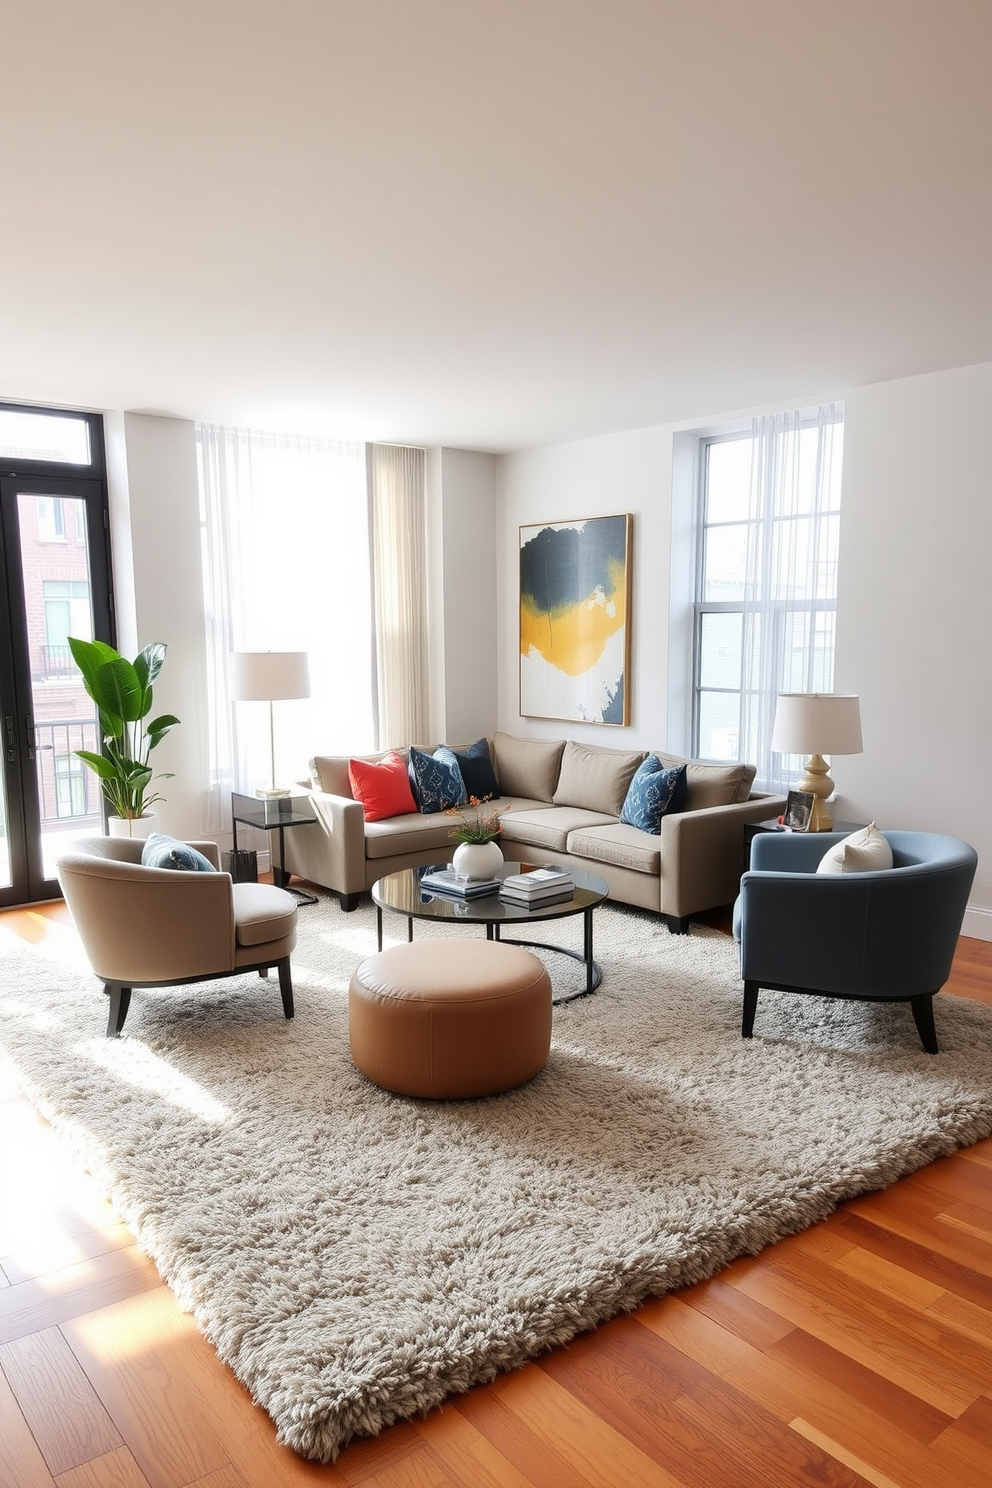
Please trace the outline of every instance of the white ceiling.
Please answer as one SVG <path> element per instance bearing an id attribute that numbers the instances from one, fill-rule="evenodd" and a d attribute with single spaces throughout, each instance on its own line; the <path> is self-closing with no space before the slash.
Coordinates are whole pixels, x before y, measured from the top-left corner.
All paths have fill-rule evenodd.
<path id="1" fill-rule="evenodd" d="M 992 359 L 992 3 L 982 0 L 477 0 L 76 0 L 0 3 L 0 201 L 0 397 L 133 409 L 260 427 L 501 450 L 670 421 Z"/>

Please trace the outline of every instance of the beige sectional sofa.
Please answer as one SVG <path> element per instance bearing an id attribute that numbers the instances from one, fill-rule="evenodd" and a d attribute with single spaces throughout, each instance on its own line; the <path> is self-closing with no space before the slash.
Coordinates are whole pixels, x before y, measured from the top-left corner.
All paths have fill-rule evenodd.
<path id="1" fill-rule="evenodd" d="M 505 857 L 537 864 L 553 862 L 593 871 L 608 881 L 612 898 L 661 913 L 674 933 L 685 933 L 690 916 L 733 901 L 739 889 L 744 823 L 770 818 L 784 810 L 785 797 L 751 793 L 754 766 L 688 761 L 685 809 L 663 817 L 658 836 L 618 821 L 629 783 L 648 751 L 623 751 L 562 740 L 525 739 L 497 731 L 489 747 L 500 788 L 499 804 L 507 805 L 501 844 Z M 344 909 L 355 909 L 359 895 L 387 873 L 428 863 L 449 861 L 457 844 L 448 836 L 453 821 L 445 814 L 408 814 L 365 823 L 362 805 L 351 796 L 347 756 L 316 756 L 311 763 L 312 783 L 309 793 L 318 824 L 296 827 L 285 835 L 286 869 L 337 894 Z M 684 763 L 679 758 L 654 750 L 664 766 Z"/>

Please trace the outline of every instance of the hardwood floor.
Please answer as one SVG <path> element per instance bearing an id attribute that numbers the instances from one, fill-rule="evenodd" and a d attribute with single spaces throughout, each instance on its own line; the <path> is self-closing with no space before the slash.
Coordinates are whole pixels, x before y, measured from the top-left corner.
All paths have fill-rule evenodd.
<path id="1" fill-rule="evenodd" d="M 202 1339 L 86 1175 L 70 1167 L 56 1137 L 0 1067 L 0 1486 L 12 1488 L 277 1488 L 308 1484 L 396 1488 L 761 1488 L 873 1484 L 878 1488 L 989 1488 L 992 1483 L 992 1139 L 937 1163 L 883 1191 L 852 1202 L 815 1227 L 735 1264 L 708 1282 L 654 1301 L 526 1367 L 451 1401 L 427 1417 L 349 1446 L 333 1467 L 320 1468 L 277 1445 L 271 1424 Z M 0 965 L 5 944 L 74 934 L 62 904 L 0 914 Z M 992 944 L 962 938 L 949 991 L 992 1004 Z"/>

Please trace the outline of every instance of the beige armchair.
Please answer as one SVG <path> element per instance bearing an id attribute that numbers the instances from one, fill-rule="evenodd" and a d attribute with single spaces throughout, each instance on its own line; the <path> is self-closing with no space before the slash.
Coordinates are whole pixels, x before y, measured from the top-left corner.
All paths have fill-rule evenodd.
<path id="1" fill-rule="evenodd" d="M 296 945 L 296 902 L 289 893 L 269 885 L 233 883 L 229 874 L 151 868 L 141 865 L 142 842 L 125 838 L 97 837 L 81 839 L 57 861 L 61 889 L 95 974 L 103 981 L 110 1000 L 107 1037 L 117 1037 L 123 1028 L 133 988 L 180 985 L 257 970 L 263 977 L 276 966 L 285 1018 L 295 1016 L 289 956 Z M 217 867 L 220 861 L 217 846 L 212 842 L 191 843 Z"/>

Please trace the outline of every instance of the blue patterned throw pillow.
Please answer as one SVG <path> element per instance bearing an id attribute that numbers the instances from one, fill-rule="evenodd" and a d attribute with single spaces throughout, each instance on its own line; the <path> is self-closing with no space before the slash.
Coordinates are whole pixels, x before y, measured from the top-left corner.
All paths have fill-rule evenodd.
<path id="1" fill-rule="evenodd" d="M 632 778 L 621 812 L 620 821 L 656 835 L 660 834 L 662 816 L 682 810 L 687 792 L 687 765 L 665 768 L 653 753 L 646 758 Z"/>
<path id="2" fill-rule="evenodd" d="M 412 746 L 409 753 L 409 768 L 414 794 L 421 812 L 427 814 L 445 811 L 466 801 L 466 792 L 458 762 L 452 751 L 445 746 L 440 746 L 432 756 Z"/>
<path id="3" fill-rule="evenodd" d="M 162 833 L 151 833 L 143 846 L 141 858 L 142 865 L 163 869 L 208 872 L 216 872 L 214 865 L 201 853 L 187 844 Z"/>

